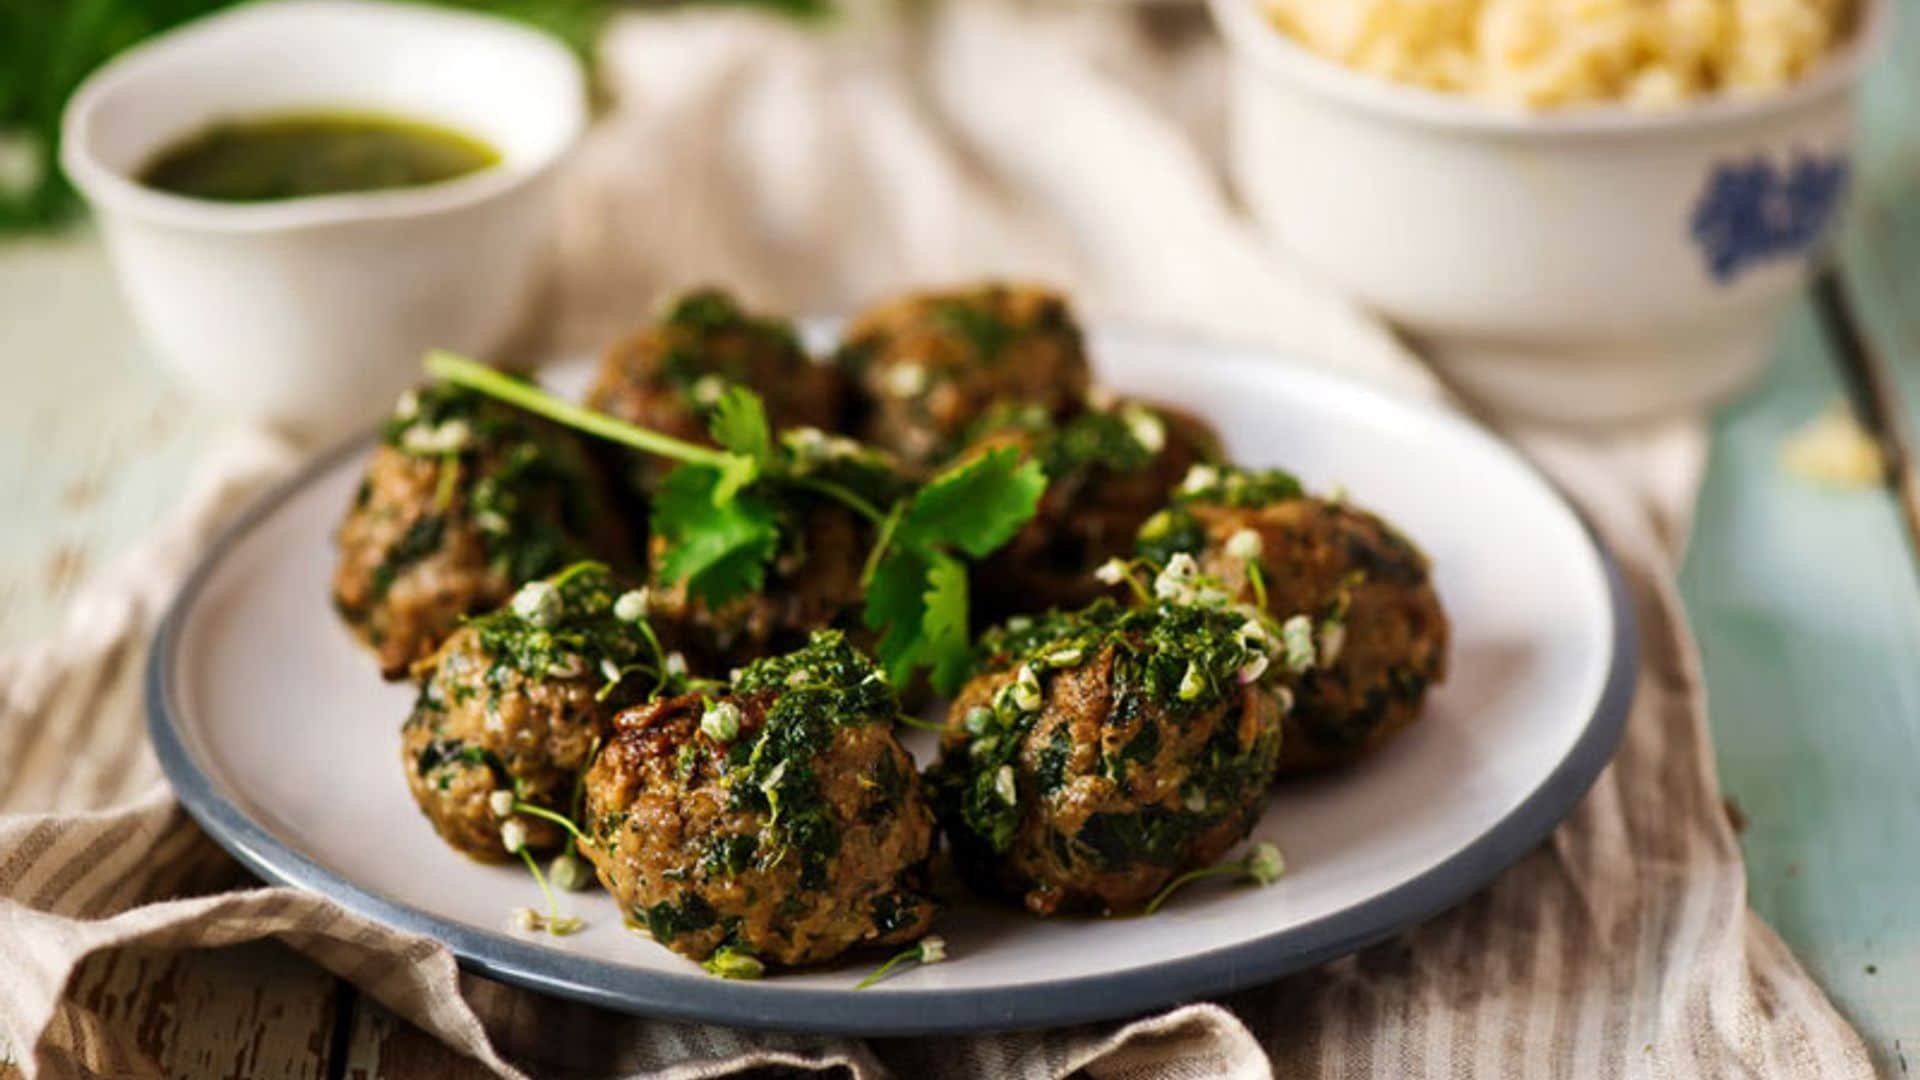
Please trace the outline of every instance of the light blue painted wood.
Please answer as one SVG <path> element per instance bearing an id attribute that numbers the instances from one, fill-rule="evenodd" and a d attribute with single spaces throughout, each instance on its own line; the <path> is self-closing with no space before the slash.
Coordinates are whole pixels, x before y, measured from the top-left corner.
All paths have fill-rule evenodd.
<path id="1" fill-rule="evenodd" d="M 1748 822 L 1742 835 L 1753 906 L 1786 940 L 1865 1036 L 1884 1070 L 1899 1070 L 1903 1049 L 1920 1045 L 1920 727 L 1920 586 L 1895 508 L 1883 492 L 1837 493 L 1813 489 L 1786 477 L 1776 466 L 1779 440 L 1841 393 L 1810 312 L 1804 305 L 1786 325 L 1777 361 L 1764 386 L 1721 416 L 1681 587 L 1702 652 L 1722 787 Z"/>
<path id="2" fill-rule="evenodd" d="M 1920 1053 L 1920 575 L 1893 502 L 1884 492 L 1836 493 L 1815 490 L 1785 477 L 1776 466 L 1779 440 L 1844 392 L 1810 311 L 1804 306 L 1787 322 L 1768 381 L 1719 417 L 1682 590 L 1702 650 L 1722 786 L 1748 819 L 1743 838 L 1753 907 L 1775 927 L 1864 1035 L 1883 1073 L 1906 1076 Z M 1894 47 L 1863 89 L 1856 201 L 1840 250 L 1870 333 L 1893 365 L 1915 423 L 1920 423 L 1920 0 L 1900 0 Z"/>

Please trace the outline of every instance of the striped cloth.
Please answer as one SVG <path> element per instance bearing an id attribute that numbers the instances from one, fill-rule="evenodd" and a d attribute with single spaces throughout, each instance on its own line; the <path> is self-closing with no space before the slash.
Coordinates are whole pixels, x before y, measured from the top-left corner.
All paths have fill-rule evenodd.
<path id="1" fill-rule="evenodd" d="M 1774 934 L 1746 908 L 1743 866 L 1714 779 L 1697 661 L 1671 581 L 1703 455 L 1697 424 L 1606 439 L 1514 432 L 1599 526 L 1627 569 L 1644 639 L 1637 695 L 1620 754 L 1553 839 L 1457 909 L 1353 957 L 1240 995 L 1122 1024 L 984 1037 L 873 1041 L 770 1035 L 612 1015 L 461 975 L 440 945 L 363 921 L 314 896 L 250 883 L 177 809 L 144 742 L 137 678 L 148 635 L 167 594 L 216 525 L 291 463 L 293 454 L 266 436 L 243 436 L 217 450 L 176 520 L 86 589 L 58 640 L 0 663 L 0 1051 L 32 1075 L 145 1076 L 157 1071 L 132 1034 L 68 991 L 83 960 L 126 947 L 195 948 L 277 937 L 495 1074 L 702 1077 L 781 1066 L 873 1077 L 1091 1077 L 1870 1076 L 1865 1048 Z M 1011 270 L 1066 283 L 1095 310 L 1258 338 L 1422 395 L 1438 390 L 1380 326 L 1291 271 L 1243 230 L 1209 169 L 1211 50 L 1169 47 L 1167 29 L 1113 13 L 1011 13 L 973 4 L 896 34 L 860 24 L 829 34 L 714 14 L 631 17 L 611 33 L 604 66 L 622 107 L 585 153 L 568 187 L 557 290 L 536 346 L 590 338 L 635 317 L 636 300 L 693 278 L 734 282 L 763 304 L 830 310 L 910 281 Z"/>

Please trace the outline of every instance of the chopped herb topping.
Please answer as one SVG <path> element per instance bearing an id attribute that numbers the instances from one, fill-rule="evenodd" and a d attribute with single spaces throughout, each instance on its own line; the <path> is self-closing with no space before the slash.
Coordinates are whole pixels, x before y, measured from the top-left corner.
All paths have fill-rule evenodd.
<path id="1" fill-rule="evenodd" d="M 961 338 L 982 362 L 991 363 L 998 361 L 1006 349 L 1021 332 L 1002 319 L 985 304 L 967 299 L 954 299 L 935 303 L 928 312 L 929 320 L 945 332 Z"/>
<path id="2" fill-rule="evenodd" d="M 1294 474 L 1278 469 L 1254 469 L 1231 466 L 1199 465 L 1193 467 L 1176 491 L 1176 503 L 1193 503 L 1238 508 L 1256 508 L 1304 496 L 1304 488 Z"/>
<path id="3" fill-rule="evenodd" d="M 401 571 L 440 549 L 451 521 L 472 522 L 494 569 L 515 584 L 550 573 L 589 554 L 586 538 L 594 534 L 599 486 L 584 453 L 572 437 L 527 414 L 472 391 L 439 382 L 408 392 L 382 428 L 383 444 L 412 457 L 433 459 L 441 472 L 434 513 L 416 520 L 375 570 L 374 597 L 383 596 Z"/>
<path id="4" fill-rule="evenodd" d="M 718 915 L 708 902 L 696 892 L 686 892 L 677 904 L 671 901 L 663 901 L 635 912 L 636 917 L 642 922 L 655 940 L 663 944 L 671 943 L 677 936 L 710 928 L 718 922 Z"/>
<path id="5" fill-rule="evenodd" d="M 435 514 L 417 518 L 408 528 L 397 543 L 387 550 L 382 561 L 375 569 L 372 576 L 372 594 L 375 601 L 385 598 L 398 574 L 440 549 L 445 528 L 445 519 Z"/>
<path id="6" fill-rule="evenodd" d="M 978 654 L 984 670 L 1013 673 L 992 696 L 992 708 L 969 711 L 929 778 L 940 813 L 996 854 L 1010 851 L 1033 798 L 1050 799 L 1067 784 L 1074 748 L 1067 718 L 1046 713 L 1044 685 L 1056 672 L 1106 663 L 1112 702 L 1105 723 L 1133 730 L 1119 750 L 1097 763 L 1103 774 L 1124 789 L 1130 768 L 1154 762 L 1166 738 L 1161 724 L 1179 724 L 1224 707 L 1237 715 L 1245 685 L 1259 681 L 1279 634 L 1264 613 L 1227 603 L 1203 589 L 1205 603 L 1190 595 L 1127 608 L 1104 599 L 1078 612 L 1019 618 L 983 635 Z M 1243 749 L 1231 717 L 1218 717 L 1207 747 L 1183 783 L 1194 792 L 1180 809 L 1150 807 L 1130 815 L 1096 815 L 1071 843 L 1104 867 L 1136 857 L 1157 865 L 1178 853 L 1175 841 L 1240 810 L 1250 782 L 1264 784 L 1278 752 L 1277 732 Z M 1021 777 L 1022 747 L 1038 737 L 1031 777 Z"/>
<path id="7" fill-rule="evenodd" d="M 732 692 L 741 698 L 772 696 L 759 730 L 735 744 L 724 781 L 737 808 L 761 811 L 768 816 L 761 847 L 772 860 L 791 852 L 801 860 L 801 885 L 809 889 L 825 886 L 827 864 L 839 850 L 840 834 L 832 808 L 825 801 L 814 765 L 840 726 L 889 723 L 899 710 L 896 695 L 876 666 L 837 631 L 819 631 L 802 650 L 753 662 L 733 681 Z"/>
<path id="8" fill-rule="evenodd" d="M 524 585 L 512 602 L 471 622 L 483 651 L 493 661 L 486 680 L 492 686 L 503 685 L 507 671 L 530 679 L 592 677 L 601 680 L 608 694 L 636 701 L 651 689 L 668 689 L 671 682 L 655 636 L 646 622 L 621 619 L 614 609 L 626 587 L 604 566 L 597 563 L 578 563 L 550 579 Z"/>

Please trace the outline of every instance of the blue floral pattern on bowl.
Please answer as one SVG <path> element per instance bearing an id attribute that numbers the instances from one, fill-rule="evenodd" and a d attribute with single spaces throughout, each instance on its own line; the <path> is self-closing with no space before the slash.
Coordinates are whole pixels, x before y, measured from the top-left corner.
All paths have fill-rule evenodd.
<path id="1" fill-rule="evenodd" d="M 1711 173 L 1691 216 L 1690 231 L 1713 277 L 1722 284 L 1729 284 L 1752 265 L 1805 252 L 1820 241 L 1844 197 L 1849 178 L 1848 162 L 1843 156 L 1800 153 L 1784 168 L 1761 154 L 1744 161 L 1720 162 Z"/>

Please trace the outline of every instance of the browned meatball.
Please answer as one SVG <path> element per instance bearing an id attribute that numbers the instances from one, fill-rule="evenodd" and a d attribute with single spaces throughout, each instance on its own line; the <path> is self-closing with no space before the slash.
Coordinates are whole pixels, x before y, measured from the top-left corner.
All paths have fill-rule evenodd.
<path id="1" fill-rule="evenodd" d="M 841 365 L 857 379 L 862 392 L 852 430 L 863 439 L 893 452 L 911 467 L 934 466 L 959 451 L 970 428 L 998 404 L 1028 404 L 1059 420 L 1080 407 L 1091 379 L 1079 329 L 1063 297 L 1040 288 L 990 285 L 973 289 L 915 294 L 870 308 L 851 324 L 838 355 Z"/>
<path id="2" fill-rule="evenodd" d="M 1238 587 L 1244 599 L 1254 594 L 1244 554 L 1255 549 L 1267 610 L 1279 621 L 1301 616 L 1312 632 L 1315 664 L 1289 680 L 1294 702 L 1287 718 L 1280 772 L 1296 773 L 1350 763 L 1375 750 L 1417 720 L 1428 688 L 1445 677 L 1449 625 L 1431 581 L 1429 561 L 1412 543 L 1379 517 L 1347 503 L 1307 497 L 1292 476 L 1276 470 L 1203 469 L 1194 475 L 1174 507 L 1142 528 L 1141 553 L 1160 562 L 1181 550 L 1195 556 L 1201 571 Z"/>
<path id="3" fill-rule="evenodd" d="M 687 694 L 628 710 L 615 718 L 616 733 L 586 775 L 586 816 L 592 843 L 584 849 L 606 887 L 632 919 L 661 943 L 696 960 L 718 952 L 786 966 L 821 963 L 856 945 L 893 943 L 920 936 L 936 914 L 924 882 L 934 829 L 911 759 L 892 734 L 898 703 L 876 667 L 837 633 L 821 632 L 801 651 L 752 663 L 716 698 Z"/>
<path id="4" fill-rule="evenodd" d="M 1108 559 L 1130 555 L 1140 525 L 1164 507 L 1192 465 L 1217 458 L 1217 439 L 1203 421 L 1172 411 L 1127 402 L 1113 409 L 1087 411 L 1057 424 L 1038 409 L 1020 408 L 990 417 L 982 426 L 990 430 L 969 447 L 970 454 L 1010 445 L 1036 457 L 1050 481 L 1036 514 L 1005 548 L 980 564 L 974 575 L 977 612 L 986 623 L 1020 612 L 1082 607 L 1110 589 L 1094 578 L 1094 571 Z"/>
<path id="5" fill-rule="evenodd" d="M 553 425 L 469 391 L 437 384 L 405 394 L 384 429 L 363 480 L 336 537 L 341 556 L 332 584 L 334 605 L 359 638 L 375 652 L 384 676 L 395 680 L 435 650 L 464 616 L 498 606 L 520 585 L 587 557 L 621 565 L 629 561 L 627 534 L 609 499 L 603 477 L 576 438 Z"/>
<path id="6" fill-rule="evenodd" d="M 1080 612 L 1015 619 L 982 640 L 987 670 L 965 686 L 952 705 L 940 760 L 927 776 L 935 807 L 963 872 L 980 887 L 1018 897 L 1035 914 L 1081 909 L 1119 912 L 1141 907 L 1181 872 L 1212 863 L 1248 833 L 1258 816 L 1281 744 L 1280 707 L 1265 678 L 1271 635 L 1241 612 L 1221 605 L 1165 601 L 1131 609 L 1103 600 Z"/>
<path id="7" fill-rule="evenodd" d="M 559 826 L 537 816 L 490 807 L 495 792 L 509 792 L 520 802 L 571 816 L 576 782 L 617 709 L 641 698 L 664 674 L 639 623 L 615 615 L 621 586 L 598 564 L 582 564 L 549 581 L 530 583 L 507 606 L 465 624 L 423 667 L 422 689 L 403 728 L 402 759 L 413 796 L 441 836 L 453 847 L 477 859 L 492 861 L 513 857 L 502 841 L 502 827 L 511 817 L 526 830 L 527 846 L 535 851 L 556 846 L 565 838 Z"/>
<path id="8" fill-rule="evenodd" d="M 840 501 L 804 488 L 788 486 L 768 499 L 779 524 L 779 547 L 761 587 L 716 605 L 693 593 L 683 581 L 666 579 L 672 567 L 665 557 L 670 538 L 657 532 L 652 541 L 655 624 L 671 647 L 685 651 L 699 669 L 723 672 L 769 654 L 803 646 L 813 631 L 828 628 L 856 629 L 863 598 L 861 574 L 875 534 L 872 524 Z M 882 511 L 905 489 L 893 462 L 845 438 L 802 429 L 784 433 L 780 442 L 794 475 L 823 482 L 856 495 Z M 676 499 L 679 480 L 670 480 L 658 497 L 661 504 Z M 703 490 L 689 489 L 688 498 L 707 498 Z"/>
<path id="9" fill-rule="evenodd" d="M 760 396 L 775 429 L 808 426 L 832 431 L 841 425 L 848 395 L 847 378 L 836 366 L 810 358 L 787 321 L 748 315 L 725 292 L 705 288 L 675 300 L 657 325 L 614 344 L 606 353 L 586 399 L 589 407 L 678 438 L 708 445 L 708 410 L 728 383 L 744 385 Z M 632 462 L 644 487 L 651 489 L 670 467 L 656 458 L 636 456 Z"/>

